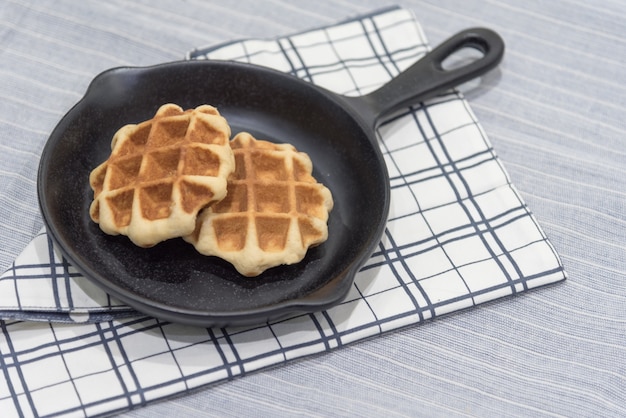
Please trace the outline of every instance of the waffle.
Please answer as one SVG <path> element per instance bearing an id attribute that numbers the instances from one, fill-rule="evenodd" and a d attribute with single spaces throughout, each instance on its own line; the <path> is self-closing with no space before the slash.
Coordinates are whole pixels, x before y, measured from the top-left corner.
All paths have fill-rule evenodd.
<path id="1" fill-rule="evenodd" d="M 236 171 L 228 178 L 228 193 L 225 199 L 201 211 L 198 216 L 196 231 L 183 239 L 192 243 L 200 254 L 217 256 L 229 262 L 244 276 L 257 276 L 270 267 L 296 263 L 303 259 L 309 247 L 325 242 L 328 236 L 327 219 L 334 204 L 330 191 L 312 177 L 312 163 L 307 154 L 297 151 L 291 144 L 276 144 L 256 139 L 247 133 L 240 133 L 231 142 L 236 162 Z"/>
<path id="2" fill-rule="evenodd" d="M 119 129 L 112 139 L 110 157 L 91 172 L 89 181 L 94 193 L 94 199 L 90 207 L 90 216 L 105 233 L 112 235 L 124 234 L 138 246 L 149 247 L 167 239 L 187 235 L 193 232 L 199 210 L 211 203 L 223 199 L 226 194 L 227 178 L 234 170 L 235 164 L 234 157 L 229 144 L 230 128 L 226 121 L 213 106 L 205 105 L 184 111 L 176 104 L 166 104 L 160 107 L 153 118 L 138 124 L 130 124 Z"/>

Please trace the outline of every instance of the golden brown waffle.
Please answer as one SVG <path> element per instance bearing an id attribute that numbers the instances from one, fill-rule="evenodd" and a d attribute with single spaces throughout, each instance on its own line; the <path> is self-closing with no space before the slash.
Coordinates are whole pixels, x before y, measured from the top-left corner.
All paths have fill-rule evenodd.
<path id="1" fill-rule="evenodd" d="M 328 236 L 327 219 L 334 204 L 330 191 L 312 177 L 312 163 L 307 154 L 298 151 L 290 144 L 278 144 L 257 140 L 247 133 L 240 133 L 231 142 L 236 162 L 236 171 L 228 178 L 228 194 L 223 200 L 203 210 L 198 216 L 196 231 L 186 238 L 201 254 L 217 256 L 230 262 L 244 276 L 255 276 L 274 266 L 297 263 L 303 259 L 309 247 L 324 242 Z"/>
<path id="2" fill-rule="evenodd" d="M 226 194 L 227 178 L 234 170 L 234 157 L 229 144 L 230 128 L 225 120 L 213 106 L 205 105 L 185 111 L 175 104 L 165 104 L 159 108 L 153 119 L 137 124 L 125 125 L 114 135 L 111 145 L 112 151 L 109 158 L 90 173 L 90 184 L 94 192 L 94 199 L 90 208 L 91 217 L 105 233 L 113 235 L 127 235 L 137 246 L 148 247 L 170 238 L 188 235 L 194 230 L 196 218 L 199 210 L 212 202 L 222 200 Z"/>

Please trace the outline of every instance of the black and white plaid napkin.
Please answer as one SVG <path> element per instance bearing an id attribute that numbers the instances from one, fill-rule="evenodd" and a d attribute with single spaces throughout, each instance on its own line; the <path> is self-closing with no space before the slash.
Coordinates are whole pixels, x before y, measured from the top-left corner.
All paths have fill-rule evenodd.
<path id="1" fill-rule="evenodd" d="M 377 250 L 361 270 L 345 302 L 327 311 L 294 316 L 262 326 L 216 329 L 200 329 L 162 322 L 139 314 L 92 285 L 62 257 L 43 230 L 0 278 L 0 360 L 4 375 L 0 379 L 0 411 L 7 416 L 85 413 L 89 415 L 121 410 L 295 358 L 326 351 L 360 339 L 564 279 L 566 275 L 560 259 L 509 178 L 467 102 L 455 91 L 399 112 L 385 121 L 379 129 L 380 143 L 391 177 L 391 209 L 387 227 Z M 270 40 L 251 39 L 190 52 L 187 58 L 236 60 L 272 67 L 345 95 L 365 94 L 388 81 L 430 49 L 424 35 L 412 12 L 394 7 L 332 26 Z"/>

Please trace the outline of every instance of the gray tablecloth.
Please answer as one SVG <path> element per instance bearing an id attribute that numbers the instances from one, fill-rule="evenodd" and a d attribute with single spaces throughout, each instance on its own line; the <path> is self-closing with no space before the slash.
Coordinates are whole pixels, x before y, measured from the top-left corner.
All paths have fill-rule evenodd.
<path id="1" fill-rule="evenodd" d="M 464 415 L 487 416 L 516 415 L 624 415 L 626 376 L 626 285 L 625 151 L 621 116 L 624 99 L 626 44 L 622 37 L 626 7 L 615 1 L 596 6 L 560 1 L 541 3 L 450 1 L 438 2 L 398 1 L 417 16 L 431 45 L 468 26 L 487 26 L 502 34 L 508 51 L 499 71 L 476 88 L 466 88 L 466 97 L 517 188 L 561 256 L 570 277 L 567 282 L 504 299 L 369 340 L 209 387 L 188 395 L 128 412 L 127 416 L 171 416 L 175 410 L 188 416 L 295 415 Z M 236 7 L 215 2 L 35 2 L 3 1 L 0 10 L 0 150 L 0 271 L 4 271 L 43 226 L 37 205 L 35 181 L 39 155 L 49 133 L 66 111 L 81 97 L 92 78 L 102 70 L 119 65 L 148 65 L 181 58 L 190 48 L 252 37 L 273 37 L 331 23 L 380 8 L 380 2 L 238 2 Z M 5 340 L 0 341 L 1 365 L 11 364 Z M 2 366 L 6 378 L 11 368 Z"/>

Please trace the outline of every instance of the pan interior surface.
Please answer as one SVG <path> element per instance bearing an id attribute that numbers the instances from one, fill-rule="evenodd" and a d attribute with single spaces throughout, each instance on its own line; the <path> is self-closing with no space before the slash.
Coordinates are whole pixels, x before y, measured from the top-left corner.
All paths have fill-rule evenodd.
<path id="1" fill-rule="evenodd" d="M 289 76 L 251 66 L 210 62 L 182 62 L 153 67 L 110 70 L 95 78 L 84 97 L 61 121 L 52 134 L 42 155 L 38 181 L 39 200 L 47 229 L 64 254 L 78 270 L 114 296 L 143 312 L 169 320 L 210 326 L 219 318 L 229 324 L 248 322 L 253 318 L 265 319 L 294 310 L 312 311 L 327 308 L 343 299 L 352 283 L 353 276 L 378 243 L 386 221 L 389 197 L 387 172 L 371 131 L 334 95 Z M 227 263 L 215 257 L 202 256 L 181 239 L 169 240 L 148 249 L 136 248 L 127 237 L 105 235 L 89 217 L 89 206 L 93 197 L 88 181 L 90 171 L 109 156 L 111 137 L 121 126 L 149 119 L 163 103 L 176 103 L 186 109 L 207 103 L 216 106 L 231 126 L 233 136 L 240 131 L 248 131 L 258 138 L 280 143 L 287 142 L 309 154 L 313 162 L 315 178 L 331 190 L 335 204 L 329 219 L 329 238 L 325 243 L 309 250 L 304 260 L 296 265 L 275 267 L 255 278 L 242 277 Z"/>

